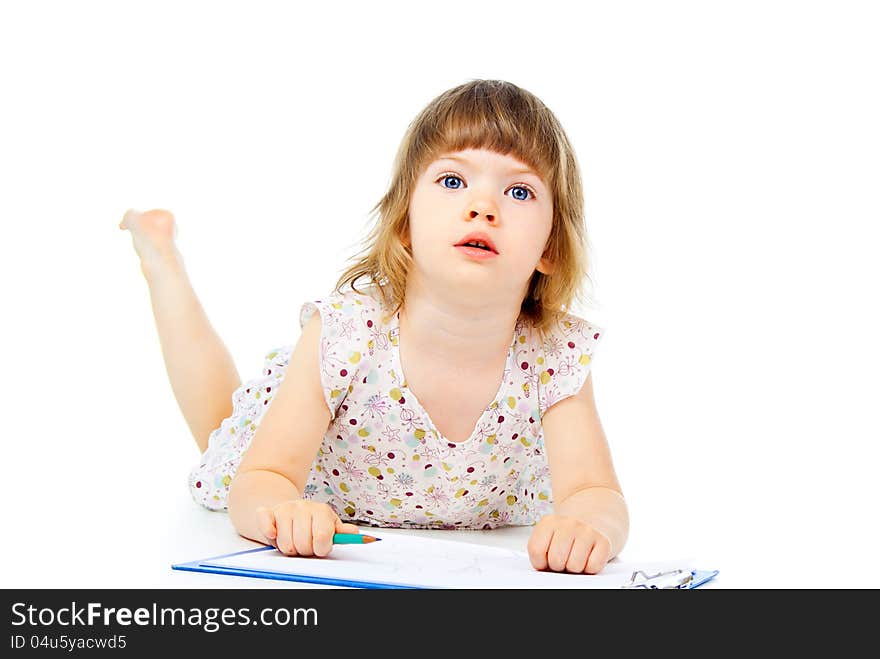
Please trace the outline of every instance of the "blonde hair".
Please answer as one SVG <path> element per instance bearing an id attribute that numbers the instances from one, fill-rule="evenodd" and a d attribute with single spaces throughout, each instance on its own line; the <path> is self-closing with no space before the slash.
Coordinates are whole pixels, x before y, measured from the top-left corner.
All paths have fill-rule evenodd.
<path id="1" fill-rule="evenodd" d="M 553 220 L 546 255 L 553 267 L 550 276 L 535 271 L 521 305 L 521 312 L 542 335 L 576 301 L 585 299 L 583 285 L 589 278 L 587 257 L 588 243 L 584 222 L 584 203 L 579 165 L 566 134 L 555 115 L 533 94 L 508 81 L 475 79 L 444 92 L 429 103 L 410 124 L 396 153 L 391 183 L 385 194 L 369 213 L 378 215 L 360 253 L 351 259 L 354 263 L 345 269 L 335 287 L 339 294 L 348 283 L 357 293 L 356 284 L 363 276 L 378 289 L 386 307 L 396 313 L 403 306 L 407 275 L 413 263 L 411 252 L 402 241 L 408 233 L 408 210 L 416 182 L 424 168 L 443 153 L 471 148 L 485 148 L 504 155 L 512 155 L 537 171 L 553 195 Z"/>

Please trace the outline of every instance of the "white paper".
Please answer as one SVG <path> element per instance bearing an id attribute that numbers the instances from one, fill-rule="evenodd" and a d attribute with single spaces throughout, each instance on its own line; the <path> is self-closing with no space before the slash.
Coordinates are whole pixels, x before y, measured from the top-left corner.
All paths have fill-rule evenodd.
<path id="1" fill-rule="evenodd" d="M 262 571 L 361 583 L 429 588 L 565 588 L 620 588 L 627 584 L 635 571 L 657 572 L 675 569 L 691 569 L 685 561 L 633 565 L 613 560 L 597 575 L 558 573 L 534 570 L 526 552 L 492 546 L 398 534 L 382 534 L 371 530 L 370 534 L 383 540 L 367 544 L 335 544 L 330 555 L 322 558 L 312 558 L 287 556 L 274 549 L 200 561 L 199 565 Z"/>

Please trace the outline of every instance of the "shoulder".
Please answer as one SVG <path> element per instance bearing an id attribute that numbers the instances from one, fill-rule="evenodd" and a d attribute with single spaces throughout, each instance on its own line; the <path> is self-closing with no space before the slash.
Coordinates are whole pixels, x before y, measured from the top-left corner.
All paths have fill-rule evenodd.
<path id="1" fill-rule="evenodd" d="M 580 356 L 589 356 L 601 340 L 605 330 L 595 323 L 572 313 L 562 313 L 557 316 L 545 332 L 542 338 L 542 347 L 546 353 L 556 353 L 568 351 L 580 351 Z M 559 346 L 561 342 L 565 346 Z"/>
<path id="2" fill-rule="evenodd" d="M 317 344 L 318 368 L 325 398 L 335 418 L 339 406 L 353 387 L 359 373 L 365 365 L 364 356 L 367 352 L 372 330 L 381 322 L 382 308 L 377 299 L 369 294 L 355 291 L 335 292 L 307 301 L 300 308 L 299 321 L 304 339 L 310 344 Z"/>
<path id="3" fill-rule="evenodd" d="M 348 290 L 340 293 L 335 291 L 321 298 L 307 301 L 302 304 L 299 318 L 300 326 L 305 330 L 307 324 L 318 314 L 321 320 L 320 339 L 322 361 L 336 364 L 345 363 L 359 367 L 361 358 L 365 355 L 373 356 L 377 349 L 385 349 L 391 343 L 388 334 L 391 313 L 384 305 L 378 293 L 369 287 L 358 291 Z M 351 372 L 351 365 L 344 370 Z"/>
<path id="4" fill-rule="evenodd" d="M 349 290 L 341 292 L 334 291 L 318 299 L 308 300 L 302 304 L 300 312 L 300 323 L 302 327 L 316 310 L 331 320 L 352 316 L 361 313 L 380 313 L 381 305 L 376 297 L 366 292 Z"/>
<path id="5" fill-rule="evenodd" d="M 593 364 L 594 355 L 605 332 L 604 328 L 586 318 L 570 313 L 560 313 L 543 334 L 539 335 L 535 332 L 533 340 L 536 345 L 536 372 L 539 397 L 539 411 L 542 417 L 546 410 L 561 400 L 579 393 L 585 386 Z"/>
<path id="6" fill-rule="evenodd" d="M 382 321 L 383 308 L 380 302 L 374 294 L 350 290 L 342 292 L 334 291 L 319 299 L 308 300 L 301 305 L 299 317 L 300 326 L 302 329 L 317 311 L 324 327 L 322 334 L 323 338 L 334 338 L 340 335 L 350 337 L 368 330 L 376 323 Z"/>

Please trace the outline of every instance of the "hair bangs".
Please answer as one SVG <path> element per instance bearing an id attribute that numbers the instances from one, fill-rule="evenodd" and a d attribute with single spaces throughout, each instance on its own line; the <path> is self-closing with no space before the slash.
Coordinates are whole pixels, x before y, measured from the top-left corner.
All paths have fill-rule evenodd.
<path id="1" fill-rule="evenodd" d="M 533 169 L 552 188 L 555 184 L 555 164 L 560 160 L 560 148 L 553 136 L 552 120 L 547 109 L 537 99 L 526 96 L 506 85 L 497 85 L 492 81 L 480 81 L 484 84 L 452 90 L 438 97 L 436 105 L 416 124 L 412 143 L 421 150 L 420 170 L 443 154 L 470 149 L 487 149 L 503 155 L 513 156 Z"/>

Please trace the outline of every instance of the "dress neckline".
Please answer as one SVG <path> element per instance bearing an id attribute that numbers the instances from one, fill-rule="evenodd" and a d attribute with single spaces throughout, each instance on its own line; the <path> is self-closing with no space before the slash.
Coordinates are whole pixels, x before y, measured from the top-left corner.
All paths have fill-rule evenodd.
<path id="1" fill-rule="evenodd" d="M 507 390 L 507 379 L 513 367 L 517 337 L 521 330 L 521 320 L 517 320 L 511 340 L 504 368 L 502 372 L 499 386 L 493 398 L 486 406 L 466 439 L 456 442 L 445 437 L 436 426 L 429 414 L 416 395 L 408 386 L 400 355 L 400 341 L 399 310 L 392 315 L 388 325 L 391 341 L 392 363 L 395 372 L 399 374 L 401 381 L 401 389 L 406 391 L 406 396 L 412 403 L 424 421 L 440 440 L 451 446 L 462 446 L 472 441 L 487 416 L 500 402 Z"/>

